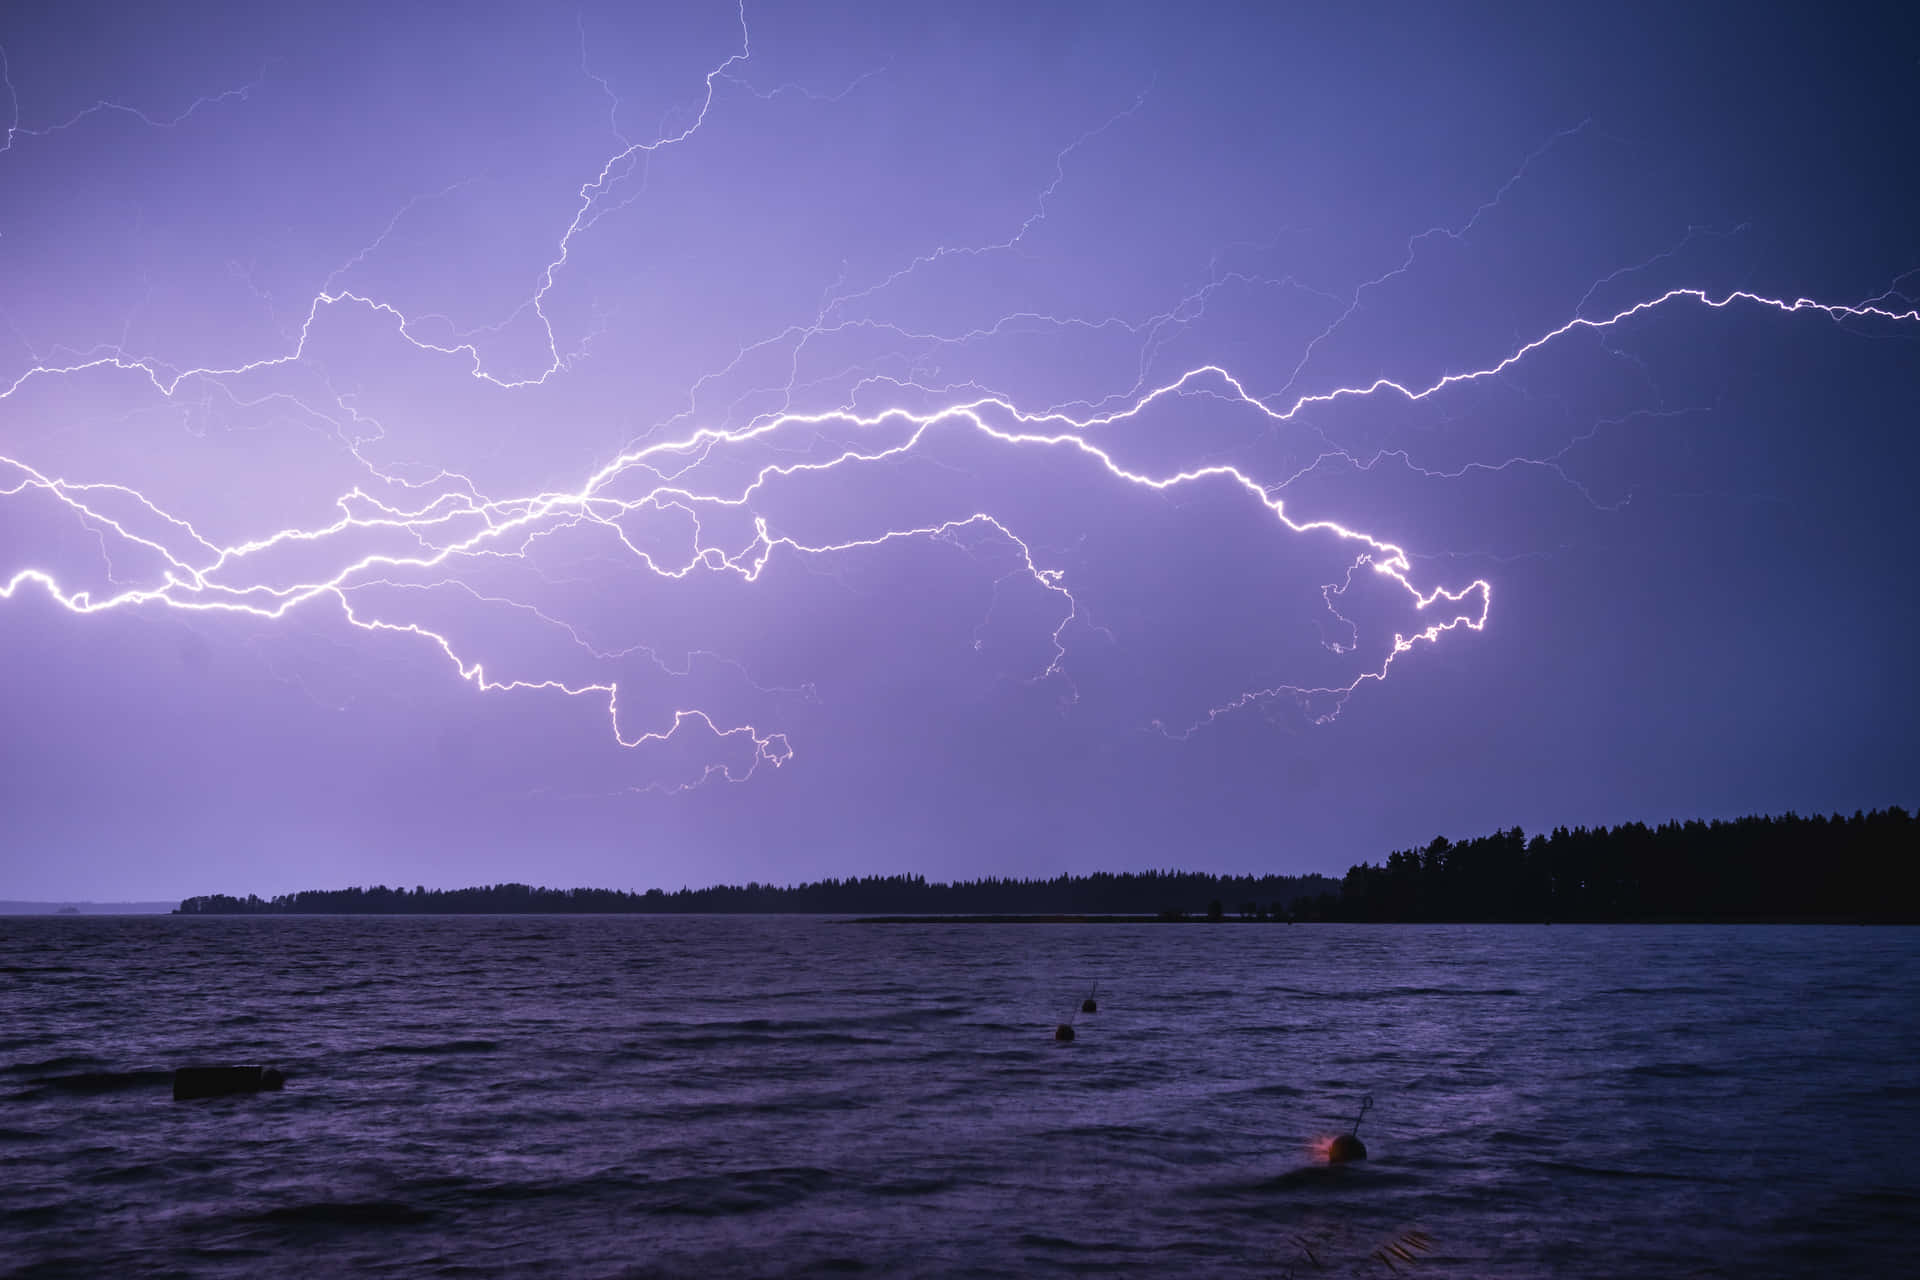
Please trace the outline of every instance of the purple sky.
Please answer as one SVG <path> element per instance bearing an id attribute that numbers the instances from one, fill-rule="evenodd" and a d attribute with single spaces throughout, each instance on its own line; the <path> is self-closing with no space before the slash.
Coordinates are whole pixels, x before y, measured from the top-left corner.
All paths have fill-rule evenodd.
<path id="1" fill-rule="evenodd" d="M 49 7 L 1 16 L 0 230 L 0 897 L 140 898 L 373 883 L 667 885 L 917 870 L 938 877 L 1113 868 L 1326 871 L 1446 832 L 1915 804 L 1920 702 L 1914 659 L 1920 400 L 1920 119 L 1911 106 L 1920 28 L 1901 5 L 1824 18 L 1698 7 L 1423 6 L 763 5 L 477 8 L 457 21 L 403 6 Z"/>

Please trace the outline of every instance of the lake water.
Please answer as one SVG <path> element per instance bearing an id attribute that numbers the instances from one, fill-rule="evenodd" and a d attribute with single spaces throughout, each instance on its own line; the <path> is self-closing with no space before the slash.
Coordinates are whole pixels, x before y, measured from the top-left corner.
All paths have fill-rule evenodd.
<path id="1" fill-rule="evenodd" d="M 1909 1274 L 1920 1247 L 1920 929 L 1768 926 L 860 925 L 814 918 L 528 917 L 193 919 L 0 919 L 0 1270 L 22 1275 L 585 1275 L 881 1274 L 1388 1275 L 1372 1251 L 1400 1239 L 1409 1276 L 1735 1277 Z M 290 1075 L 283 1093 L 175 1104 L 174 1065 L 274 1063 Z M 1314 1143 L 1348 1127 L 1363 1093 L 1376 1100 L 1360 1131 L 1371 1159 L 1329 1168 Z M 1052 1036 L 1097 981 L 1099 1007 L 1064 1045 Z"/>

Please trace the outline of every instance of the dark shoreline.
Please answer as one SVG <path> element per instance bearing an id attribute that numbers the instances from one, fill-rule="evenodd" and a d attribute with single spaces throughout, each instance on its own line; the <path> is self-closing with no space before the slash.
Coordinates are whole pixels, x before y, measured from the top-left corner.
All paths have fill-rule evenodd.
<path id="1" fill-rule="evenodd" d="M 1379 864 L 1360 862 L 1339 878 L 1318 874 L 1223 874 L 1167 869 L 931 882 L 917 872 L 781 884 L 755 883 L 638 891 L 502 883 L 451 889 L 352 887 L 259 897 L 210 894 L 181 900 L 180 915 L 649 914 L 785 914 L 854 917 L 864 922 L 1135 923 L 1213 920 L 1385 923 L 1920 923 L 1919 818 L 1898 806 L 1847 817 L 1755 816 L 1726 821 L 1559 828 L 1529 837 L 1518 826 L 1456 843 L 1439 836 L 1423 848 L 1398 850 Z"/>
<path id="2" fill-rule="evenodd" d="M 1582 926 L 1764 925 L 1916 927 L 1920 920 L 1885 916 L 1679 915 L 1547 920 L 1469 918 L 1414 920 L 1327 920 L 1295 918 L 1183 915 L 1072 913 L 904 914 L 855 915 L 845 912 L 751 911 L 506 911 L 370 912 L 311 911 L 171 913 L 173 918 L 188 916 L 212 919 L 425 919 L 448 918 L 542 919 L 643 917 L 652 919 L 691 918 L 817 919 L 857 925 L 1036 924 L 1272 926 L 1288 925 L 1481 926 L 1523 927 Z M 0 918 L 28 918 L 28 914 L 0 914 Z M 51 919 L 54 913 L 29 913 Z M 113 913 L 88 913 L 99 917 Z"/>
<path id="3" fill-rule="evenodd" d="M 1837 925 L 1914 926 L 1919 921 L 1852 916 L 1668 916 L 1549 921 L 1490 919 L 1342 921 L 1286 920 L 1225 917 L 1214 920 L 1200 914 L 1174 918 L 1155 915 L 991 914 L 983 915 L 885 915 L 854 917 L 844 922 L 855 924 L 1180 924 L 1221 925 L 1360 924 L 1385 925 L 1463 925 L 1529 927 L 1596 925 L 1791 925 L 1832 926 Z"/>

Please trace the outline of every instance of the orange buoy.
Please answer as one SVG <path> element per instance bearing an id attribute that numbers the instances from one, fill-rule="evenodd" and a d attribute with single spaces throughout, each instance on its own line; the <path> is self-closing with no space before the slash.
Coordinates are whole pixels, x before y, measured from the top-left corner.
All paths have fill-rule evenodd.
<path id="1" fill-rule="evenodd" d="M 1366 1149 L 1363 1142 L 1352 1133 L 1335 1136 L 1328 1149 L 1328 1163 L 1344 1163 L 1366 1159 Z"/>

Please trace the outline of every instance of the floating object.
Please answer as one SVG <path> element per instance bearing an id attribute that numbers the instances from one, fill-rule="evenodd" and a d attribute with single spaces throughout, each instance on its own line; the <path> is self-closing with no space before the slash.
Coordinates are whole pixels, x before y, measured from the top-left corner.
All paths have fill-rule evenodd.
<path id="1" fill-rule="evenodd" d="M 228 1066 L 224 1067 L 183 1067 L 173 1073 L 173 1100 L 186 1100 L 281 1090 L 286 1076 L 276 1068 L 256 1066 Z"/>
<path id="2" fill-rule="evenodd" d="M 1365 1145 L 1357 1136 L 1357 1128 L 1373 1104 L 1371 1094 L 1364 1096 L 1359 1113 L 1349 1133 L 1334 1137 L 1328 1149 L 1328 1163 L 1343 1163 L 1364 1160 L 1368 1157 Z"/>
<path id="3" fill-rule="evenodd" d="M 1083 1001 L 1081 1005 L 1081 1012 L 1089 1014 L 1097 1012 L 1097 1003 L 1095 997 L 1097 990 L 1097 982 L 1094 987 Z"/>
<path id="4" fill-rule="evenodd" d="M 1054 1035 L 1054 1039 L 1059 1042 L 1072 1042 L 1076 1036 L 1072 1024 L 1064 1023 L 1057 1025 Z"/>

